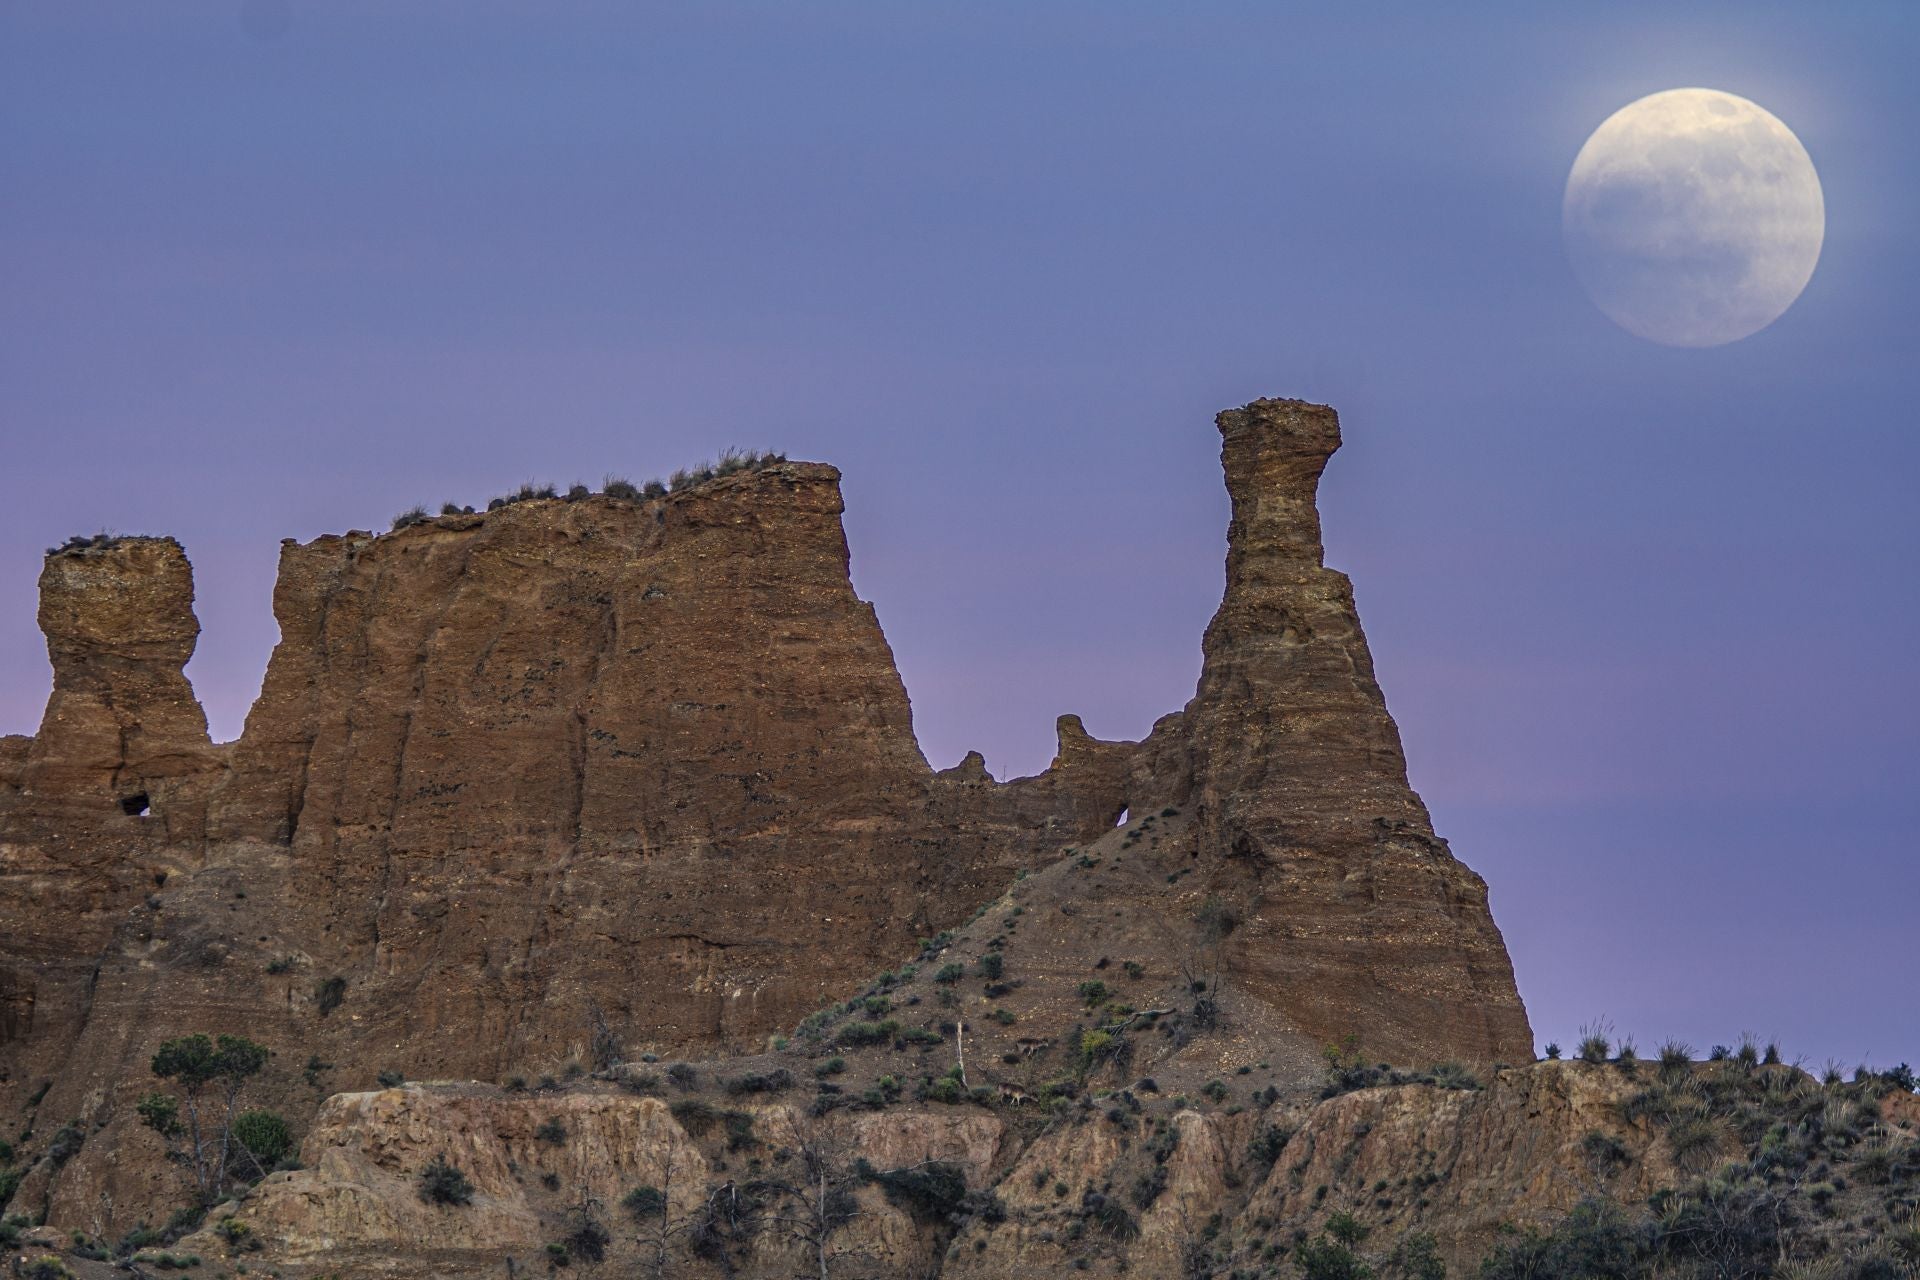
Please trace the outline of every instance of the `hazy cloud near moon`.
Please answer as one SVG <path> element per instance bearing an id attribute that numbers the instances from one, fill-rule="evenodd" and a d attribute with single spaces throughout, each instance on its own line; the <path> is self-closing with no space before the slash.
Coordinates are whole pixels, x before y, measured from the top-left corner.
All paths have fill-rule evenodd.
<path id="1" fill-rule="evenodd" d="M 1815 269 L 1824 235 L 1824 200 L 1810 157 L 1787 126 L 1755 104 L 1718 91 L 1682 88 L 1637 100 L 1605 121 L 1580 150 L 1567 182 L 1562 223 L 1570 259 L 1581 281 L 1602 311 L 1630 332 L 1657 342 L 1688 347 L 1717 346 L 1750 335 L 1778 318 L 1798 297 Z"/>

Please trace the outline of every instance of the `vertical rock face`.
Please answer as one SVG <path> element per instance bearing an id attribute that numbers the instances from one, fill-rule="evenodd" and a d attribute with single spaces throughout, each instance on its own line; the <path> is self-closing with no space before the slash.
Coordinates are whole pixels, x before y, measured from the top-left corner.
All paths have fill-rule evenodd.
<path id="1" fill-rule="evenodd" d="M 1232 504 L 1225 597 L 1205 636 L 1203 677 L 1184 717 L 1200 845 L 1237 871 L 1248 904 L 1231 948 L 1236 966 L 1322 1043 L 1356 1034 L 1369 1049 L 1405 1062 L 1461 1055 L 1482 1061 L 1531 1059 L 1533 1043 L 1505 949 L 1488 911 L 1485 884 L 1434 835 L 1425 806 L 1410 788 L 1397 728 L 1387 712 L 1346 576 L 1324 567 L 1316 494 L 1319 477 L 1341 441 L 1337 417 L 1327 406 L 1265 399 L 1218 416 L 1224 470 Z"/>
<path id="2" fill-rule="evenodd" d="M 630 1035 L 664 1046 L 742 1046 L 805 1015 L 845 974 L 875 971 L 1024 866 L 1035 852 L 1111 822 L 1120 782 L 1089 738 L 1038 786 L 976 788 L 932 774 L 914 740 L 907 697 L 872 609 L 850 588 L 837 470 L 817 464 L 780 464 L 646 505 L 600 498 L 526 503 L 375 538 L 356 535 L 285 548 L 276 605 L 284 635 L 210 818 L 216 840 L 283 847 L 287 890 L 323 928 L 300 944 L 324 968 L 366 967 L 392 994 L 360 1015 L 405 1044 L 427 1026 L 450 1031 L 478 1022 L 483 1035 L 437 1037 L 425 1066 L 450 1073 L 496 1073 L 524 1050 L 530 1008 L 537 1042 L 568 1024 L 577 1040 L 595 1006 Z"/>
<path id="3" fill-rule="evenodd" d="M 171 1176 L 156 1160 L 114 1159 L 155 1043 L 186 1031 L 241 1031 L 278 1049 L 266 1099 L 301 1121 L 328 1084 L 355 1085 L 390 1067 L 414 1076 L 493 1078 L 593 1059 L 597 1044 L 675 1053 L 745 1050 L 851 990 L 1063 851 L 1111 832 L 1123 809 L 1182 808 L 1180 863 L 1202 873 L 1140 908 L 1185 923 L 1201 891 L 1231 908 L 1223 951 L 1238 990 L 1270 1007 L 1295 1039 L 1346 1036 L 1400 1059 L 1520 1059 L 1531 1040 L 1482 882 L 1448 853 L 1411 790 L 1344 577 L 1322 566 L 1314 486 L 1339 437 L 1330 409 L 1265 400 L 1219 417 L 1232 508 L 1226 597 L 1208 632 L 1197 697 L 1140 743 L 1100 742 L 1062 715 L 1055 764 L 1039 777 L 996 783 L 977 756 L 936 774 L 916 746 L 906 693 L 872 608 L 851 589 L 837 470 L 796 462 L 739 472 L 657 500 L 533 500 L 373 536 L 357 533 L 284 546 L 273 604 L 282 634 L 241 740 L 216 749 L 181 671 L 197 636 L 188 563 L 171 540 L 140 539 L 48 558 L 41 613 L 57 678 L 41 733 L 0 742 L 0 1115 L 21 1114 L 43 1080 L 47 1112 L 108 1126 L 44 1190 L 90 1231 L 154 1201 Z"/>

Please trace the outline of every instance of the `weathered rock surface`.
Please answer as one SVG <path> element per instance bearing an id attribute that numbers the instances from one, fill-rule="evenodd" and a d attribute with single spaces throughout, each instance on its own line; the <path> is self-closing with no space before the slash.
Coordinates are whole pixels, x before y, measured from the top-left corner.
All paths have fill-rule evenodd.
<path id="1" fill-rule="evenodd" d="M 156 1043 L 184 1031 L 242 1031 L 279 1051 L 261 1094 L 303 1129 L 323 1096 L 392 1067 L 418 1077 L 495 1079 L 594 1061 L 596 1040 L 671 1054 L 749 1050 L 1001 894 L 1015 877 L 1111 833 L 1118 815 L 1179 807 L 1185 816 L 1130 887 L 1121 916 L 1187 920 L 1204 900 L 1223 913 L 1217 944 L 1247 1025 L 1299 1047 L 1350 1034 L 1394 1061 L 1530 1059 L 1531 1037 L 1481 881 L 1439 842 L 1412 791 L 1344 577 L 1323 567 L 1313 494 L 1339 433 L 1330 409 L 1265 400 L 1219 417 L 1232 503 L 1226 599 L 1208 632 L 1197 697 L 1139 744 L 1098 742 L 1063 715 L 1056 764 L 1040 777 L 999 784 L 976 758 L 936 774 L 915 744 L 908 700 L 873 610 L 851 590 L 836 470 L 784 462 L 651 500 L 546 500 L 285 547 L 273 605 L 283 633 L 241 739 L 215 748 L 180 671 L 195 639 L 190 573 L 178 545 L 155 539 L 48 557 L 41 608 L 57 683 L 41 733 L 0 743 L 0 1111 L 32 1127 L 26 1160 L 68 1119 L 88 1138 L 62 1165 L 41 1160 L 19 1193 L 62 1223 L 110 1235 L 178 1200 L 179 1177 L 131 1120 Z M 1066 911 L 1048 927 L 1061 991 L 1096 936 Z"/>

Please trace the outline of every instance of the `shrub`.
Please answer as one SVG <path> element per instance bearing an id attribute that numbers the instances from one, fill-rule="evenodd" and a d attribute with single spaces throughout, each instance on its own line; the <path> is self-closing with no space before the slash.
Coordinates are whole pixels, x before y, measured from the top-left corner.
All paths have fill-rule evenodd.
<path id="1" fill-rule="evenodd" d="M 727 1110 L 721 1116 L 728 1139 L 729 1150 L 740 1150 L 754 1145 L 756 1141 L 754 1134 L 754 1119 L 751 1113 L 737 1110 Z"/>
<path id="2" fill-rule="evenodd" d="M 1268 1124 L 1257 1131 L 1249 1143 L 1249 1156 L 1257 1164 L 1270 1167 L 1279 1157 L 1291 1136 L 1291 1130 Z"/>
<path id="3" fill-rule="evenodd" d="M 1432 1066 L 1425 1074 L 1426 1082 L 1440 1088 L 1472 1091 L 1481 1089 L 1482 1085 L 1469 1069 L 1459 1062 L 1449 1061 Z"/>
<path id="4" fill-rule="evenodd" d="M 471 1203 L 473 1194 L 472 1185 L 461 1171 L 446 1161 L 444 1155 L 435 1157 L 421 1172 L 418 1195 L 426 1202 L 444 1206 L 463 1206 Z"/>
<path id="5" fill-rule="evenodd" d="M 1228 1086 L 1222 1081 L 1218 1079 L 1211 1079 L 1202 1087 L 1201 1092 L 1210 1100 L 1217 1104 L 1223 1102 L 1229 1094 Z"/>
<path id="6" fill-rule="evenodd" d="M 843 1073 L 846 1069 L 846 1062 L 844 1058 L 839 1056 L 834 1056 L 819 1064 L 814 1069 L 814 1074 L 819 1077 L 823 1077 Z"/>
<path id="7" fill-rule="evenodd" d="M 381 1088 L 386 1089 L 398 1088 L 405 1084 L 406 1078 L 403 1072 L 393 1069 L 379 1071 L 376 1077 L 376 1081 Z"/>
<path id="8" fill-rule="evenodd" d="M 675 1120 L 690 1134 L 698 1137 L 711 1129 L 718 1119 L 718 1112 L 709 1104 L 700 1098 L 681 1098 L 671 1104 L 669 1109 Z"/>
<path id="9" fill-rule="evenodd" d="M 569 1134 L 562 1120 L 554 1116 L 535 1128 L 533 1136 L 540 1142 L 554 1146 L 564 1146 L 568 1140 Z"/>
<path id="10" fill-rule="evenodd" d="M 976 970 L 979 975 L 986 978 L 996 980 L 1003 976 L 1004 966 L 1004 956 L 997 952 L 989 952 L 981 957 L 976 963 Z"/>
<path id="11" fill-rule="evenodd" d="M 1721 1123 L 1713 1117 L 1704 1115 L 1688 1115 L 1678 1119 L 1668 1127 L 1666 1134 L 1675 1162 L 1683 1167 L 1696 1170 L 1709 1165 L 1724 1141 L 1725 1131 Z"/>
<path id="12" fill-rule="evenodd" d="M 69 1122 L 56 1131 L 50 1140 L 46 1153 L 47 1158 L 55 1169 L 59 1168 L 79 1152 L 85 1140 L 85 1133 L 75 1122 Z"/>
<path id="13" fill-rule="evenodd" d="M 1777 1256 L 1782 1232 L 1797 1220 L 1791 1202 L 1781 1193 L 1758 1183 L 1732 1183 L 1715 1180 L 1695 1184 L 1682 1192 L 1660 1191 L 1648 1201 L 1655 1215 L 1651 1244 L 1657 1255 L 1701 1266 L 1707 1276 L 1763 1276 L 1772 1259 Z"/>
<path id="14" fill-rule="evenodd" d="M 635 1219 L 644 1219 L 660 1215 L 667 1209 L 667 1198 L 661 1190 L 649 1185 L 641 1185 L 633 1188 L 622 1197 L 621 1204 Z"/>
<path id="15" fill-rule="evenodd" d="M 257 1248 L 258 1243 L 250 1226 L 233 1215 L 225 1215 L 215 1227 L 216 1232 L 230 1247 L 245 1248 L 250 1245 Z"/>
<path id="16" fill-rule="evenodd" d="M 1371 1229 L 1357 1219 L 1352 1213 L 1345 1211 L 1338 1211 L 1328 1218 L 1325 1228 L 1328 1235 L 1341 1244 L 1350 1248 L 1357 1246 L 1371 1233 Z"/>
<path id="17" fill-rule="evenodd" d="M 243 1112 L 233 1122 L 232 1136 L 262 1172 L 270 1171 L 293 1152 L 294 1143 L 291 1131 L 285 1119 L 271 1110 L 256 1109 Z"/>
<path id="18" fill-rule="evenodd" d="M 648 500 L 656 499 L 666 496 L 668 489 L 665 483 L 656 478 L 648 480 L 642 488 L 642 496 Z"/>
<path id="19" fill-rule="evenodd" d="M 325 1017 L 340 1006 L 343 1001 L 347 988 L 347 983 L 344 977 L 334 976 L 326 979 L 316 988 L 315 1000 L 320 1016 Z"/>
<path id="20" fill-rule="evenodd" d="M 1295 1257 L 1305 1280 L 1370 1280 L 1374 1272 L 1347 1247 L 1322 1236 L 1296 1244 Z"/>
<path id="21" fill-rule="evenodd" d="M 949 962 L 941 967 L 934 975 L 934 981 L 943 984 L 951 984 L 956 983 L 965 975 L 965 966 L 956 962 Z"/>
<path id="22" fill-rule="evenodd" d="M 914 1167 L 877 1172 L 871 1176 L 890 1201 L 923 1221 L 942 1224 L 959 1208 L 967 1193 L 964 1176 L 957 1165 L 938 1161 Z"/>
<path id="23" fill-rule="evenodd" d="M 1576 1051 L 1579 1059 L 1592 1065 L 1607 1062 L 1611 1045 L 1607 1036 L 1597 1033 L 1583 1036 Z"/>
<path id="24" fill-rule="evenodd" d="M 1143 977 L 1145 973 L 1145 965 L 1137 960 L 1128 960 L 1123 963 L 1123 969 L 1129 979 L 1137 980 Z"/>
<path id="25" fill-rule="evenodd" d="M 852 1021 L 841 1027 L 836 1037 L 838 1043 L 845 1046 L 854 1047 L 891 1042 L 899 1032 L 899 1023 L 890 1019 L 882 1022 Z"/>
<path id="26" fill-rule="evenodd" d="M 466 506 L 452 502 L 447 502 L 442 504 L 439 514 L 444 517 L 449 516 L 469 515 L 474 513 L 474 509 L 470 506 Z"/>
<path id="27" fill-rule="evenodd" d="M 391 529 L 395 531 L 430 520 L 425 507 L 417 505 L 393 517 Z"/>
<path id="28" fill-rule="evenodd" d="M 698 1084 L 698 1071 L 688 1063 L 677 1062 L 667 1066 L 666 1075 L 675 1085 L 683 1089 L 692 1089 Z"/>
<path id="29" fill-rule="evenodd" d="M 1077 988 L 1077 993 L 1087 1006 L 1094 1007 L 1104 1003 L 1110 994 L 1109 989 L 1103 981 L 1096 979 L 1080 983 Z"/>
<path id="30" fill-rule="evenodd" d="M 1424 1232 L 1415 1232 L 1403 1237 L 1390 1257 L 1393 1269 L 1406 1280 L 1446 1280 L 1446 1267 L 1438 1252 L 1435 1236 Z"/>
<path id="31" fill-rule="evenodd" d="M 937 1079 L 925 1080 L 918 1091 L 922 1100 L 952 1105 L 956 1105 L 966 1100 L 967 1096 L 958 1079 L 950 1074 Z"/>
<path id="32" fill-rule="evenodd" d="M 1194 921 L 1199 927 L 1203 937 L 1210 942 L 1218 942 L 1230 935 L 1239 926 L 1240 918 L 1237 909 L 1217 898 L 1209 898 L 1195 914 Z"/>
<path id="33" fill-rule="evenodd" d="M 567 489 L 565 496 L 567 501 L 574 502 L 583 500 L 590 496 L 591 491 L 585 484 L 576 482 Z"/>
<path id="34" fill-rule="evenodd" d="M 1016 1015 L 1006 1008 L 995 1008 L 995 1012 L 991 1015 L 996 1022 L 1002 1025 L 1013 1025 L 1017 1020 Z"/>
<path id="35" fill-rule="evenodd" d="M 603 491 L 606 496 L 624 500 L 638 500 L 641 496 L 640 490 L 623 477 L 608 475 L 603 482 Z"/>
<path id="36" fill-rule="evenodd" d="M 1480 1265 L 1480 1280 L 1537 1280 L 1542 1277 L 1580 1277 L 1584 1280 L 1633 1280 L 1647 1274 L 1633 1229 L 1614 1205 L 1589 1199 L 1578 1204 L 1555 1230 L 1546 1234 L 1531 1230 L 1496 1246 Z"/>
<path id="37" fill-rule="evenodd" d="M 780 1092 L 792 1087 L 794 1080 L 792 1072 L 783 1067 L 767 1072 L 752 1072 L 726 1080 L 723 1086 L 728 1094 L 737 1096 L 742 1094 Z"/>
<path id="38" fill-rule="evenodd" d="M 1115 1038 L 1112 1033 L 1097 1029 L 1089 1029 L 1081 1033 L 1078 1046 L 1079 1055 L 1083 1065 L 1090 1066 L 1097 1062 L 1114 1044 Z"/>
<path id="39" fill-rule="evenodd" d="M 1081 1212 L 1095 1227 L 1116 1238 L 1128 1238 L 1139 1234 L 1139 1224 L 1123 1205 L 1115 1199 L 1090 1189 L 1082 1197 Z"/>
<path id="40" fill-rule="evenodd" d="M 565 1247 L 571 1255 L 596 1264 L 603 1260 L 611 1237 L 606 1229 L 589 1210 L 580 1206 L 571 1212 L 572 1228 L 564 1242 Z"/>
<path id="41" fill-rule="evenodd" d="M 1544 1055 L 1547 1060 L 1560 1060 L 1562 1053 L 1560 1045 L 1555 1042 L 1549 1042 L 1544 1049 Z"/>

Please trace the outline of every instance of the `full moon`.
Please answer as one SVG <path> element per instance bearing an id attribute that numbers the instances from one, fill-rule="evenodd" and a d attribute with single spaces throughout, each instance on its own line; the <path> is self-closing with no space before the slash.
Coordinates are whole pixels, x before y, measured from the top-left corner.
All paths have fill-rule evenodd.
<path id="1" fill-rule="evenodd" d="M 1563 205 L 1563 234 L 1573 269 L 1600 310 L 1630 333 L 1664 344 L 1696 348 L 1722 345 L 1749 336 L 1777 320 L 1798 297 L 1814 272 L 1824 238 L 1824 203 L 1819 179 L 1807 151 L 1783 122 L 1751 101 L 1720 91 L 1685 87 L 1635 100 L 1605 120 L 1580 149 L 1568 178 Z"/>

